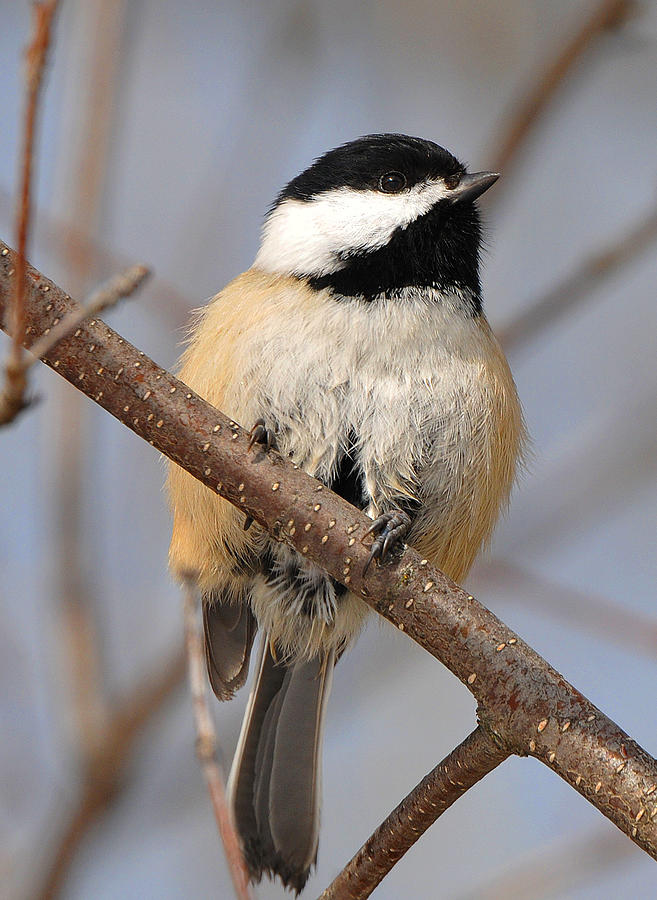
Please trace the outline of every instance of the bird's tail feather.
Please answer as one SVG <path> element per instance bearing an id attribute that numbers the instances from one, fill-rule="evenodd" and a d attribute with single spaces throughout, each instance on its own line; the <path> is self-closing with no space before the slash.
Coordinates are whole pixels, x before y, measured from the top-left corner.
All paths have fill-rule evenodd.
<path id="1" fill-rule="evenodd" d="M 259 880 L 263 872 L 279 876 L 285 885 L 301 892 L 316 859 L 318 842 L 321 780 L 321 749 L 324 713 L 331 683 L 334 660 L 333 652 L 309 660 L 289 663 L 275 660 L 266 634 L 260 650 L 256 682 L 249 700 L 229 782 L 232 809 L 248 866 L 254 880 Z"/>

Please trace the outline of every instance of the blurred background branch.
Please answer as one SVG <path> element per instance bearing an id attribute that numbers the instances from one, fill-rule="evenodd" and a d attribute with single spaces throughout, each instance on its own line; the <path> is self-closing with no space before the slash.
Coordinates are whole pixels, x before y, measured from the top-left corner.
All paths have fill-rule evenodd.
<path id="1" fill-rule="evenodd" d="M 498 337 L 506 349 L 514 349 L 534 339 L 565 314 L 570 314 L 585 301 L 593 299 L 602 282 L 633 262 L 648 250 L 657 240 L 657 206 L 656 205 L 618 237 L 580 263 L 574 271 L 536 300 L 531 301 L 505 326 L 498 330 Z"/>
<path id="2" fill-rule="evenodd" d="M 589 833 L 573 841 L 558 838 L 530 858 L 522 859 L 507 868 L 505 873 L 478 885 L 474 890 L 459 895 L 455 900 L 526 900 L 530 897 L 534 900 L 547 900 L 565 895 L 580 887 L 592 890 L 599 896 L 605 896 L 605 881 L 617 871 L 622 872 L 633 858 L 631 845 L 619 835 L 607 830 L 593 830 Z"/>
<path id="3" fill-rule="evenodd" d="M 5 369 L 5 381 L 0 393 L 0 426 L 10 423 L 28 404 L 24 397 L 27 384 L 25 367 L 22 363 L 22 342 L 25 329 L 25 270 L 31 222 L 32 198 L 32 176 L 35 155 L 34 150 L 41 92 L 44 72 L 51 40 L 51 31 L 59 0 L 49 0 L 49 2 L 35 2 L 32 9 L 33 33 L 25 55 L 25 106 L 20 164 L 20 186 L 16 209 L 16 276 L 11 319 L 11 330 L 12 338 L 9 355 Z"/>
<path id="4" fill-rule="evenodd" d="M 189 573 L 183 584 L 185 635 L 188 675 L 196 732 L 196 751 L 206 782 L 216 822 L 230 871 L 236 900 L 250 900 L 252 896 L 248 873 L 227 801 L 225 775 L 218 756 L 218 741 L 208 701 L 208 689 L 205 658 L 205 648 L 202 624 L 201 599 L 194 574 Z"/>
<path id="5" fill-rule="evenodd" d="M 591 12 L 566 40 L 552 60 L 532 78 L 532 84 L 517 101 L 501 125 L 498 137 L 493 139 L 491 154 L 491 171 L 506 172 L 522 150 L 536 124 L 587 51 L 609 30 L 620 27 L 636 8 L 634 0 L 603 0 L 594 6 Z"/>
<path id="6" fill-rule="evenodd" d="M 136 743 L 155 716 L 169 700 L 185 675 L 186 663 L 185 653 L 180 650 L 164 661 L 159 671 L 143 679 L 126 700 L 117 702 L 112 712 L 110 725 L 103 737 L 102 746 L 95 758 L 92 766 L 82 774 L 78 797 L 64 825 L 60 824 L 51 862 L 35 895 L 42 900 L 50 900 L 60 895 L 68 870 L 78 849 L 89 831 L 129 782 L 128 771 Z"/>

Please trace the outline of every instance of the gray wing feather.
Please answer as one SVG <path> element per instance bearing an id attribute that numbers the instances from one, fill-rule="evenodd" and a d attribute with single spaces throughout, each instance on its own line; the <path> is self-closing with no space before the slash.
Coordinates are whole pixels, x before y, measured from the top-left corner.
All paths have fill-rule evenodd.
<path id="1" fill-rule="evenodd" d="M 248 602 L 223 602 L 220 596 L 213 595 L 204 598 L 203 608 L 206 660 L 209 679 L 214 692 L 219 700 L 228 700 L 245 683 L 248 673 L 250 655 L 257 624 Z"/>

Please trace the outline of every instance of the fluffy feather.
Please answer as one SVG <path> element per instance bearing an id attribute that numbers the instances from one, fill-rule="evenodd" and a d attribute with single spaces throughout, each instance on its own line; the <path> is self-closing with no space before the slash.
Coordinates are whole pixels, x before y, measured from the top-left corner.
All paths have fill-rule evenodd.
<path id="1" fill-rule="evenodd" d="M 504 356 L 483 315 L 473 317 L 462 314 L 468 299 L 458 294 L 435 296 L 431 291 L 406 289 L 404 296 L 367 303 L 354 300 L 341 304 L 327 291 L 315 291 L 297 279 L 251 269 L 235 280 L 203 310 L 194 338 L 184 355 L 179 376 L 202 396 L 247 427 L 261 416 L 277 432 L 278 447 L 311 474 L 330 484 L 350 434 L 359 436 L 353 454 L 362 468 L 370 501 L 368 511 L 373 517 L 405 497 L 417 500 L 421 506 L 408 541 L 457 581 L 463 579 L 482 544 L 490 536 L 501 506 L 506 505 L 524 438 L 524 426 L 513 380 Z M 246 576 L 234 574 L 235 556 L 249 562 L 259 551 L 257 530 L 243 532 L 243 515 L 174 465 L 168 478 L 175 516 L 170 560 L 174 571 L 192 568 L 200 573 L 202 588 L 237 591 Z M 293 655 L 317 652 L 319 640 L 308 634 L 312 626 L 276 616 L 276 599 L 256 578 L 255 609 L 281 637 L 284 648 Z M 350 605 L 343 602 L 321 639 L 334 634 L 336 648 L 360 626 L 364 615 L 344 612 Z"/>

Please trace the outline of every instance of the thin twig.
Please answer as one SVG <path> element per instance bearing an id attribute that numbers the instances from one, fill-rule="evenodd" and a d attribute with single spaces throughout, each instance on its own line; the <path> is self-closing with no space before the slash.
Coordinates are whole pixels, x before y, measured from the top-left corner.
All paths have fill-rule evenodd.
<path id="1" fill-rule="evenodd" d="M 655 859 L 657 853 L 657 762 L 487 609 L 409 547 L 398 560 L 362 573 L 370 550 L 366 535 L 372 520 L 275 452 L 250 453 L 248 431 L 237 425 L 97 319 L 81 323 L 80 334 L 63 339 L 46 361 L 52 368 L 198 480 L 255 519 L 261 526 L 328 572 L 444 664 L 465 684 L 477 700 L 480 722 L 503 748 L 519 755 L 531 755 L 561 777 Z M 28 320 L 35 338 L 51 325 L 53 313 L 61 317 L 74 306 L 68 295 L 31 267 L 28 271 Z M 11 283 L 7 249 L 0 243 L 0 318 L 4 315 Z M 44 311 L 45 288 L 50 309 Z"/>
<path id="2" fill-rule="evenodd" d="M 110 248 L 101 239 L 83 231 L 78 222 L 70 223 L 49 211 L 35 206 L 34 215 L 38 224 L 39 244 L 50 258 L 63 259 L 67 272 L 74 266 L 73 260 L 84 260 L 89 272 L 108 273 L 122 270 L 130 265 L 130 260 L 125 254 Z M 141 302 L 144 308 L 156 310 L 158 318 L 163 318 L 176 329 L 187 318 L 193 302 L 173 285 L 155 273 L 149 281 L 149 287 Z M 0 184 L 0 219 L 12 201 L 8 193 Z M 74 282 L 81 280 L 74 273 Z M 69 292 L 74 289 L 69 285 Z"/>
<path id="3" fill-rule="evenodd" d="M 232 819 L 226 797 L 225 779 L 217 754 L 217 737 L 208 703 L 204 656 L 204 641 L 201 621 L 200 596 L 194 576 L 190 573 L 183 582 L 184 596 L 184 612 L 189 681 L 197 736 L 196 751 L 207 785 L 215 817 L 223 845 L 237 900 L 250 900 L 252 894 L 249 885 L 249 880 L 239 841 Z"/>
<path id="4" fill-rule="evenodd" d="M 26 321 L 25 306 L 25 279 L 27 248 L 31 222 L 31 196 L 36 126 L 44 70 L 51 39 L 51 28 L 58 4 L 58 0 L 33 3 L 33 35 L 26 52 L 26 106 L 24 120 L 21 156 L 20 189 L 16 213 L 16 237 L 17 251 L 15 261 L 16 272 L 11 317 L 11 329 L 12 341 L 5 369 L 5 382 L 0 394 L 0 426 L 10 423 L 27 405 L 25 398 L 26 381 L 25 368 L 21 365 Z"/>
<path id="5" fill-rule="evenodd" d="M 501 126 L 500 134 L 492 143 L 496 149 L 490 153 L 490 167 L 495 171 L 506 172 L 526 141 L 532 129 L 540 119 L 545 110 L 581 58 L 594 41 L 611 28 L 619 27 L 628 17 L 636 5 L 630 0 L 602 0 L 580 27 L 567 41 L 539 76 L 524 97 L 517 102 L 511 115 Z M 495 193 L 499 198 L 499 189 Z"/>
<path id="6" fill-rule="evenodd" d="M 422 780 L 382 823 L 324 892 L 318 900 L 365 900 L 407 851 L 437 819 L 462 795 L 509 756 L 509 751 L 498 746 L 487 731 L 480 725 Z"/>
<path id="7" fill-rule="evenodd" d="M 158 674 L 147 679 L 111 713 L 99 744 L 100 750 L 93 763 L 83 774 L 82 791 L 61 833 L 57 836 L 51 859 L 41 885 L 34 895 L 41 900 L 53 900 L 60 895 L 72 859 L 90 829 L 112 802 L 125 783 L 127 769 L 136 741 L 182 680 L 185 670 L 186 658 L 182 648 L 178 648 L 165 662 Z"/>
<path id="8" fill-rule="evenodd" d="M 498 329 L 498 337 L 505 348 L 515 348 L 530 341 L 538 332 L 557 321 L 566 312 L 570 313 L 593 293 L 605 279 L 611 276 L 620 268 L 633 261 L 657 240 L 657 207 L 654 207 L 614 241 L 582 262 L 575 271 L 537 300 L 525 304 L 518 315 L 502 329 Z"/>
<path id="9" fill-rule="evenodd" d="M 31 359 L 24 364 L 26 370 L 44 356 L 48 355 L 62 339 L 75 330 L 84 320 L 101 313 L 113 307 L 122 299 L 129 297 L 139 289 L 151 273 L 146 265 L 136 264 L 111 278 L 93 292 L 86 304 L 81 305 L 48 330 L 30 347 Z"/>

